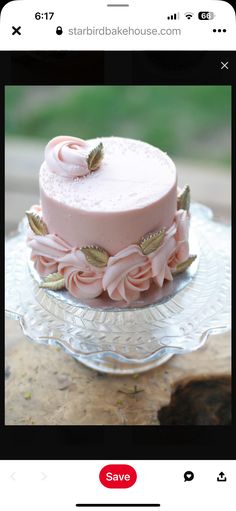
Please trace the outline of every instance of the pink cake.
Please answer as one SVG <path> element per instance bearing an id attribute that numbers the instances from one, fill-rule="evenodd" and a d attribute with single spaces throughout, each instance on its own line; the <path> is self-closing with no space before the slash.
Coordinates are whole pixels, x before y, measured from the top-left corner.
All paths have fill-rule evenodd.
<path id="1" fill-rule="evenodd" d="M 194 256 L 189 256 L 188 236 L 189 224 L 189 187 L 186 186 L 177 198 L 177 182 L 176 169 L 172 160 L 161 150 L 144 142 L 125 138 L 112 137 L 93 139 L 85 141 L 74 137 L 61 136 L 51 140 L 46 147 L 44 161 L 41 166 L 39 179 L 41 206 L 34 206 L 27 212 L 30 228 L 28 244 L 31 249 L 31 257 L 39 274 L 44 278 L 41 287 L 57 290 L 66 287 L 71 294 L 81 300 L 96 297 L 106 292 L 112 300 L 124 300 L 129 303 L 138 299 L 141 293 L 148 290 L 152 282 L 161 288 L 166 280 L 172 280 L 174 275 L 186 269 L 194 261 Z"/>

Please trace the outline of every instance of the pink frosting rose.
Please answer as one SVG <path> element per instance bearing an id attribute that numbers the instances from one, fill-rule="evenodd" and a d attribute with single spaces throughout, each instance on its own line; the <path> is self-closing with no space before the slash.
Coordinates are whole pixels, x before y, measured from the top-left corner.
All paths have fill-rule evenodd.
<path id="1" fill-rule="evenodd" d="M 140 248 L 136 245 L 130 245 L 128 248 L 124 249 L 115 255 L 109 258 L 108 264 L 103 279 L 103 286 L 113 300 L 124 300 L 129 303 L 139 298 L 141 292 L 149 289 L 151 276 L 151 265 L 148 258 L 142 252 Z"/>
<path id="2" fill-rule="evenodd" d="M 84 254 L 79 250 L 75 250 L 62 258 L 57 269 L 64 277 L 66 287 L 71 294 L 77 298 L 82 299 L 87 299 L 94 298 L 100 295 L 103 291 L 102 279 L 104 273 L 104 269 L 95 267 L 88 263 Z"/>
<path id="3" fill-rule="evenodd" d="M 91 148 L 87 142 L 79 138 L 70 136 L 59 136 L 52 139 L 47 145 L 45 149 L 45 161 L 50 171 L 65 177 L 72 178 L 88 175 L 89 171 L 87 163 L 87 158 Z"/>
<path id="4" fill-rule="evenodd" d="M 174 224 L 167 232 L 162 244 L 157 250 L 149 254 L 148 257 L 151 263 L 152 272 L 152 276 L 154 281 L 159 287 L 163 287 L 164 280 L 169 280 L 169 281 L 173 280 L 173 279 L 169 265 L 169 261 L 173 256 L 175 252 L 177 244 L 175 238 L 176 229 Z"/>
<path id="5" fill-rule="evenodd" d="M 176 265 L 185 261 L 189 256 L 189 242 L 188 240 L 189 234 L 190 216 L 186 210 L 181 209 L 176 212 L 175 219 L 176 230 L 175 239 L 177 244 L 175 252 L 172 258 L 169 262 L 171 268 L 175 267 Z"/>
<path id="6" fill-rule="evenodd" d="M 72 250 L 72 247 L 65 242 L 57 236 L 53 234 L 49 234 L 45 236 L 36 235 L 31 231 L 30 235 L 29 235 L 27 240 L 27 244 L 32 250 L 31 254 L 31 258 L 34 262 L 34 265 L 38 273 L 43 277 L 58 271 L 58 262 L 64 255 Z"/>

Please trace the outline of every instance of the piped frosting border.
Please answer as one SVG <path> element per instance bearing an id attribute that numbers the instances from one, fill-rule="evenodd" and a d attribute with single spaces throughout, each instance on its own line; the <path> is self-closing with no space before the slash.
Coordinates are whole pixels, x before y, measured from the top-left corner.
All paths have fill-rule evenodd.
<path id="1" fill-rule="evenodd" d="M 157 232 L 147 234 L 136 244 L 130 245 L 111 257 L 103 248 L 94 246 L 86 247 L 73 247 L 56 235 L 48 232 L 47 227 L 43 220 L 41 206 L 33 206 L 27 213 L 30 228 L 28 233 L 27 244 L 31 250 L 31 258 L 38 273 L 44 280 L 39 286 L 56 291 L 65 288 L 75 297 L 79 299 L 89 299 L 99 297 L 105 290 L 112 300 L 118 301 L 123 300 L 129 303 L 138 299 L 141 293 L 148 290 L 152 282 L 159 287 L 163 286 L 165 280 L 171 281 L 175 275 L 186 270 L 197 257 L 189 254 L 189 244 L 188 240 L 190 219 L 189 209 L 190 199 L 190 191 L 187 185 L 178 196 L 177 209 L 172 226 L 168 229 L 163 228 Z"/>

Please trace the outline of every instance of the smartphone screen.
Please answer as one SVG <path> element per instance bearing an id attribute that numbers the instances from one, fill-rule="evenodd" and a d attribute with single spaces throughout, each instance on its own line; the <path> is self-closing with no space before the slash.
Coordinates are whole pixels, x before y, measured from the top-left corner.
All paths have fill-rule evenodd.
<path id="1" fill-rule="evenodd" d="M 5 333 L 2 337 L 2 411 L 0 437 L 1 510 L 7 511 L 72 510 L 91 511 L 135 508 L 168 510 L 234 510 L 233 482 L 235 478 L 234 406 L 232 397 L 233 349 L 231 331 L 231 186 L 235 157 L 235 11 L 230 2 L 213 0 L 176 2 L 96 0 L 57 2 L 4 1 L 0 19 L 0 98 L 2 106 L 1 155 L 5 178 L 2 184 L 5 231 Z"/>

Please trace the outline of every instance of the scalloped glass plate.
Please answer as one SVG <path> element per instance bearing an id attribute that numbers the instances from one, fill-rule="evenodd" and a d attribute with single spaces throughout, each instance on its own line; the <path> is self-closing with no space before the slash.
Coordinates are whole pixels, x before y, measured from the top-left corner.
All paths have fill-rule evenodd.
<path id="1" fill-rule="evenodd" d="M 21 222 L 18 232 L 9 236 L 6 242 L 6 312 L 11 318 L 19 320 L 24 333 L 30 340 L 40 343 L 58 345 L 79 361 L 96 370 L 116 374 L 128 374 L 145 371 L 164 363 L 175 354 L 181 354 L 196 350 L 204 344 L 210 334 L 216 334 L 230 329 L 230 227 L 212 221 L 212 211 L 200 204 L 192 204 L 192 209 L 190 251 L 199 255 L 188 271 L 174 279 L 174 287 L 167 283 L 159 295 L 143 299 L 130 307 L 101 302 L 91 303 L 79 303 L 64 292 L 58 294 L 39 289 L 37 275 L 29 264 L 29 252 L 25 243 L 25 222 Z"/>

